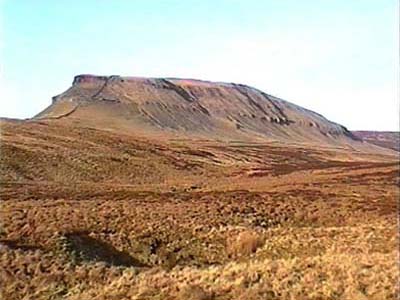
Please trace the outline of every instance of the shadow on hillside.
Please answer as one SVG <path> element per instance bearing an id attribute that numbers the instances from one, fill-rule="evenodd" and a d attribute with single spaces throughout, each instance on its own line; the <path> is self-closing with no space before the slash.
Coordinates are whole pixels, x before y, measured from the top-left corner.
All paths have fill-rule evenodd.
<path id="1" fill-rule="evenodd" d="M 39 250 L 43 250 L 42 247 L 34 245 L 24 243 L 18 240 L 14 240 L 4 239 L 5 240 L 0 240 L 0 247 L 4 247 L 4 246 L 10 249 L 15 250 L 32 251 Z"/>
<path id="2" fill-rule="evenodd" d="M 94 238 L 90 236 L 84 232 L 75 232 L 65 235 L 66 241 L 66 245 L 67 251 L 74 255 L 77 260 L 81 262 L 88 261 L 100 262 L 104 262 L 109 265 L 131 267 L 143 267 L 147 266 L 124 251 L 120 251 L 113 246 L 103 241 Z"/>

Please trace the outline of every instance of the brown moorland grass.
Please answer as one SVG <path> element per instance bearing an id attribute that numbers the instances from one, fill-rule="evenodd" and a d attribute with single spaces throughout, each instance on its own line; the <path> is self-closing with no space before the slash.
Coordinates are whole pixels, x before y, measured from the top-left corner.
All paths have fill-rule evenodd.
<path id="1" fill-rule="evenodd" d="M 296 148 L 267 145 L 233 145 L 215 142 L 159 142 L 130 137 L 118 138 L 113 134 L 103 131 L 57 125 L 23 124 L 19 126 L 10 124 L 2 128 L 0 168 L 1 185 L 0 226 L 0 298 L 5 299 L 192 299 L 321 299 L 396 299 L 399 292 L 398 245 L 399 240 L 398 225 L 399 170 L 397 161 L 389 157 L 346 153 L 333 159 L 330 151 L 313 148 L 303 152 Z"/>

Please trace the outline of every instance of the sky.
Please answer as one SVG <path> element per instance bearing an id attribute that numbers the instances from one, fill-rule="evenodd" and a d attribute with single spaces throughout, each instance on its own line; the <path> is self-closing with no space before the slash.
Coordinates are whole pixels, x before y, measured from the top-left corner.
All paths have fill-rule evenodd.
<path id="1" fill-rule="evenodd" d="M 69 88 L 75 75 L 86 74 L 158 77 L 179 77 L 248 84 L 273 95 L 315 111 L 352 130 L 399 130 L 399 9 L 397 0 L 203 0 L 113 0 L 68 0 L 0 0 L 0 117 L 30 118 L 51 104 L 51 96 L 59 94 Z"/>

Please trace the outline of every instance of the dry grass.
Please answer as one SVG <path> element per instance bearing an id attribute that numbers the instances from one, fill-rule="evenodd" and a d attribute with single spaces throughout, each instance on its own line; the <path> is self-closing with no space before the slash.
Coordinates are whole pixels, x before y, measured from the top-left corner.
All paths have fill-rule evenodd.
<path id="1" fill-rule="evenodd" d="M 256 259 L 245 262 L 232 262 L 222 266 L 211 267 L 204 269 L 191 268 L 175 269 L 169 272 L 161 271 L 155 273 L 151 271 L 142 273 L 137 276 L 131 276 L 129 272 L 123 275 L 108 286 L 95 288 L 94 290 L 75 295 L 71 299 L 81 299 L 87 297 L 92 293 L 99 295 L 100 299 L 112 299 L 113 295 L 127 295 L 134 293 L 126 299 L 137 299 L 135 292 L 143 288 L 158 291 L 158 295 L 163 295 L 168 299 L 174 299 L 175 295 L 181 296 L 182 292 L 176 292 L 188 284 L 193 284 L 198 286 L 216 299 L 267 299 L 395 299 L 398 290 L 394 290 L 399 275 L 396 261 L 398 252 L 394 251 L 384 254 L 376 253 L 372 254 L 366 253 L 353 254 L 345 253 L 338 253 L 334 248 L 330 248 L 324 254 L 302 258 L 296 257 L 289 259 Z"/>
<path id="2" fill-rule="evenodd" d="M 399 291 L 397 205 L 399 194 L 398 164 L 385 157 L 364 157 L 332 162 L 332 152 L 313 149 L 303 153 L 296 149 L 265 145 L 231 145 L 207 142 L 201 143 L 159 143 L 133 138 L 120 139 L 106 132 L 85 129 L 23 125 L 15 128 L 5 128 L 1 149 L 0 173 L 2 180 L 0 215 L 0 298 L 5 300 L 84 299 L 212 299 L 217 300 L 240 299 L 320 299 L 395 299 Z"/>
<path id="3" fill-rule="evenodd" d="M 248 256 L 254 253 L 264 242 L 263 238 L 257 232 L 251 231 L 242 231 L 237 235 L 229 237 L 227 241 L 227 254 L 231 256 L 236 257 Z"/>
<path id="4" fill-rule="evenodd" d="M 197 285 L 190 285 L 183 287 L 179 292 L 177 298 L 179 300 L 210 300 L 214 298 L 212 294 L 205 291 L 204 289 Z"/>

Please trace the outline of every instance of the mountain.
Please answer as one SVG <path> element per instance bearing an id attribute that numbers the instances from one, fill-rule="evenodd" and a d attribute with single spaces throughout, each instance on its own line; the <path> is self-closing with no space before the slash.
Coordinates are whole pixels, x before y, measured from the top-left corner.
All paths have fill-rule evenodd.
<path id="1" fill-rule="evenodd" d="M 332 122 L 314 112 L 242 84 L 224 83 L 187 79 L 163 78 L 149 78 L 108 76 L 78 75 L 74 79 L 71 87 L 63 93 L 53 98 L 53 103 L 33 119 L 35 120 L 62 119 L 66 121 L 102 129 L 122 131 L 128 133 L 174 137 L 190 137 L 212 139 L 248 141 L 277 141 L 287 143 L 309 143 L 320 146 L 339 147 L 366 147 L 361 141 L 343 126 Z"/>
<path id="2" fill-rule="evenodd" d="M 317 295 L 321 299 L 387 299 L 395 299 L 398 280 L 398 221 L 399 175 L 398 153 L 362 141 L 342 126 L 331 122 L 316 113 L 243 85 L 178 79 L 152 79 L 82 75 L 76 77 L 71 88 L 53 99 L 53 103 L 36 117 L 26 120 L 0 119 L 0 200 L 0 299 L 69 299 L 176 299 L 180 300 L 195 299 L 303 299 L 309 295 Z"/>
<path id="3" fill-rule="evenodd" d="M 400 134 L 399 132 L 387 131 L 352 131 L 353 134 L 363 140 L 369 143 L 373 144 L 400 152 Z"/>
<path id="4" fill-rule="evenodd" d="M 178 79 L 155 79 L 131 77 L 80 75 L 75 77 L 72 86 L 65 92 L 53 98 L 53 104 L 30 120 L 1 120 L 2 135 L 0 167 L 0 180 L 17 182 L 96 182 L 126 184 L 163 184 L 167 182 L 182 185 L 181 177 L 192 178 L 191 182 L 208 182 L 209 178 L 217 177 L 232 180 L 232 176 L 248 177 L 284 174 L 302 170 L 337 167 L 346 162 L 392 162 L 396 156 L 393 151 L 364 142 L 341 125 L 331 122 L 318 114 L 245 85 Z"/>

